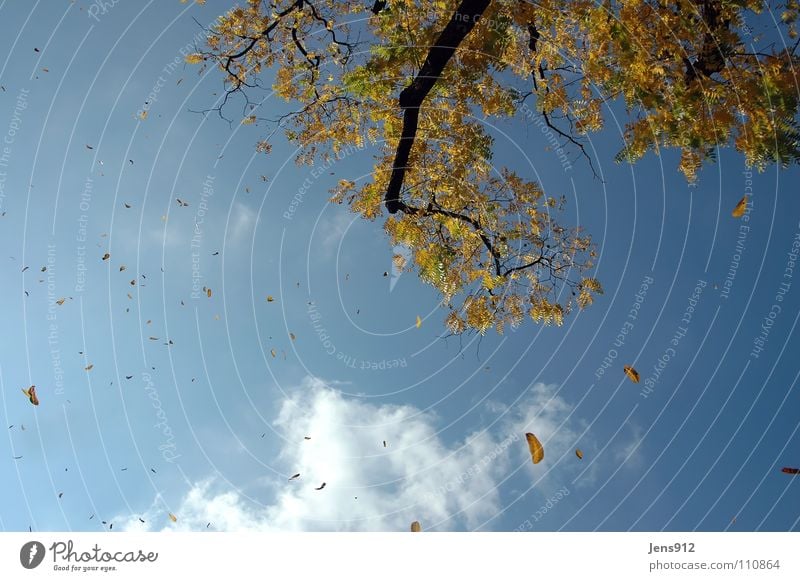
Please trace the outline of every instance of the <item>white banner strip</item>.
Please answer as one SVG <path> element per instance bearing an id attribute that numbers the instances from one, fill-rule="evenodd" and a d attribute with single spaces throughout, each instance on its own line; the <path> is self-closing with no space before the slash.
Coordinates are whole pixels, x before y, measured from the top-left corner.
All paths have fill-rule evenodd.
<path id="1" fill-rule="evenodd" d="M 0 533 L 0 579 L 12 580 L 66 578 L 124 580 L 159 579 L 230 579 L 233 574 L 242 579 L 336 579 L 382 581 L 417 579 L 578 579 L 585 575 L 620 580 L 667 579 L 673 580 L 800 579 L 800 535 L 794 533 L 419 533 L 52 533 Z"/>

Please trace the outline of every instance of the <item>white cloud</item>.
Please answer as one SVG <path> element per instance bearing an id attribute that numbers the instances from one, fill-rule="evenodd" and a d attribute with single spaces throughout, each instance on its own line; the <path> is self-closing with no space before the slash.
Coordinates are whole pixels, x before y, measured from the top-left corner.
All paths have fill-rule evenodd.
<path id="1" fill-rule="evenodd" d="M 235 246 L 251 239 L 258 216 L 256 210 L 237 200 L 233 205 L 227 227 L 226 234 L 228 238 L 228 244 Z"/>
<path id="2" fill-rule="evenodd" d="M 195 483 L 175 507 L 178 523 L 165 522 L 166 510 L 158 497 L 141 524 L 136 518 L 116 518 L 124 530 L 157 529 L 151 522 L 172 530 L 201 530 L 211 521 L 215 530 L 245 531 L 356 530 L 378 531 L 407 530 L 412 520 L 419 520 L 427 530 L 473 529 L 502 510 L 498 484 L 514 470 L 540 474 L 572 445 L 576 434 L 565 422 L 572 408 L 554 393 L 554 386 L 537 384 L 489 429 L 474 432 L 458 442 L 447 444 L 438 431 L 438 417 L 409 405 L 381 405 L 346 396 L 317 379 L 307 378 L 296 392 L 284 398 L 274 425 L 284 438 L 277 464 L 289 474 L 300 473 L 301 477 L 293 482 L 271 479 L 261 484 L 273 499 L 264 506 L 248 500 L 243 492 L 231 489 L 212 478 Z M 523 432 L 534 431 L 546 447 L 545 461 L 535 467 L 530 463 Z M 322 491 L 315 490 L 323 481 L 327 485 Z"/>
<path id="3" fill-rule="evenodd" d="M 356 218 L 354 214 L 348 211 L 337 208 L 327 215 L 322 218 L 318 223 L 316 236 L 322 247 L 322 254 L 327 258 L 335 256 L 338 251 L 339 245 L 345 234 Z"/>
<path id="4" fill-rule="evenodd" d="M 617 448 L 614 458 L 617 463 L 621 463 L 628 467 L 640 467 L 645 459 L 642 452 L 644 429 L 639 425 L 631 420 L 629 420 L 626 425 L 628 434 L 620 438 L 621 443 Z"/>

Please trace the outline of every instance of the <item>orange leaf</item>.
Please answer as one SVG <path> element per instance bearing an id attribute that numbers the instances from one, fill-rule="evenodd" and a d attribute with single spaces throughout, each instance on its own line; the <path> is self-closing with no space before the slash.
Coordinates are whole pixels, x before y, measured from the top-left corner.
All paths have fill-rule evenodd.
<path id="1" fill-rule="evenodd" d="M 733 211 L 731 215 L 735 218 L 739 218 L 743 216 L 747 208 L 748 198 L 746 194 L 737 204 Z"/>
<path id="2" fill-rule="evenodd" d="M 543 447 L 541 443 L 534 434 L 530 433 L 526 433 L 526 439 L 528 443 L 529 449 L 531 455 L 532 461 L 535 464 L 541 462 L 544 457 L 544 451 Z"/>
<path id="3" fill-rule="evenodd" d="M 639 373 L 632 367 L 627 365 L 623 367 L 624 372 L 633 383 L 638 383 L 640 379 Z"/>

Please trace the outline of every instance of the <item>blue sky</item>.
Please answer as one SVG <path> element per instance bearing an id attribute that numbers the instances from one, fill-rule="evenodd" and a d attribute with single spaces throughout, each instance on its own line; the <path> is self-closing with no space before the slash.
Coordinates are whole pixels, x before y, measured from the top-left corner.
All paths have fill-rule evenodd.
<path id="1" fill-rule="evenodd" d="M 115 3 L 0 2 L 0 35 L 5 41 L 0 98 L 0 211 L 2 335 L 0 339 L 0 392 L 6 437 L 0 439 L 0 529 L 10 530 L 163 530 L 406 530 L 415 519 L 427 530 L 799 530 L 800 480 L 780 473 L 781 466 L 800 466 L 798 333 L 800 271 L 790 255 L 800 230 L 797 168 L 748 175 L 741 156 L 726 149 L 691 188 L 677 171 L 677 154 L 667 151 L 630 166 L 613 163 L 625 112 L 615 109 L 589 147 L 604 181 L 596 180 L 580 158 L 565 170 L 536 124 L 523 118 L 495 121 L 496 161 L 540 182 L 547 194 L 567 197 L 564 219 L 591 232 L 600 252 L 595 273 L 606 290 L 588 310 L 571 315 L 560 329 L 527 324 L 505 334 L 445 339 L 437 295 L 413 274 L 402 274 L 391 288 L 391 250 L 379 221 L 367 223 L 326 200 L 337 179 L 369 179 L 374 150 L 353 151 L 325 171 L 295 165 L 292 148 L 279 138 L 269 157 L 253 150 L 266 126 L 240 126 L 194 112 L 212 106 L 221 89 L 220 77 L 182 63 L 204 25 L 230 5 L 220 0 L 201 5 L 122 1 Z M 547 450 L 544 462 L 532 465 L 523 435 L 534 431 Z M 729 216 L 752 179 L 752 204 L 745 221 Z M 636 386 L 622 374 L 626 363 L 637 367 L 643 380 Z M 41 404 L 34 408 L 19 391 L 35 384 Z M 264 111 L 274 112 L 286 106 L 266 96 Z"/>

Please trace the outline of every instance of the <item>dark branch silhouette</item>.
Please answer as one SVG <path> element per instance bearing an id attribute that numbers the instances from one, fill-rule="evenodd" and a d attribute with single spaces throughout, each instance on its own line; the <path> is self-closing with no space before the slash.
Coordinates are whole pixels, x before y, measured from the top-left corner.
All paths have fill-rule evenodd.
<path id="1" fill-rule="evenodd" d="M 441 75 L 444 69 L 457 48 L 471 31 L 489 5 L 491 0 L 462 0 L 434 45 L 430 48 L 422 68 L 410 84 L 399 95 L 399 105 L 404 113 L 402 133 L 397 148 L 388 187 L 384 199 L 388 212 L 393 214 L 403 209 L 400 203 L 400 195 L 411 151 L 416 137 L 419 115 L 419 110 L 428 94 Z"/>

